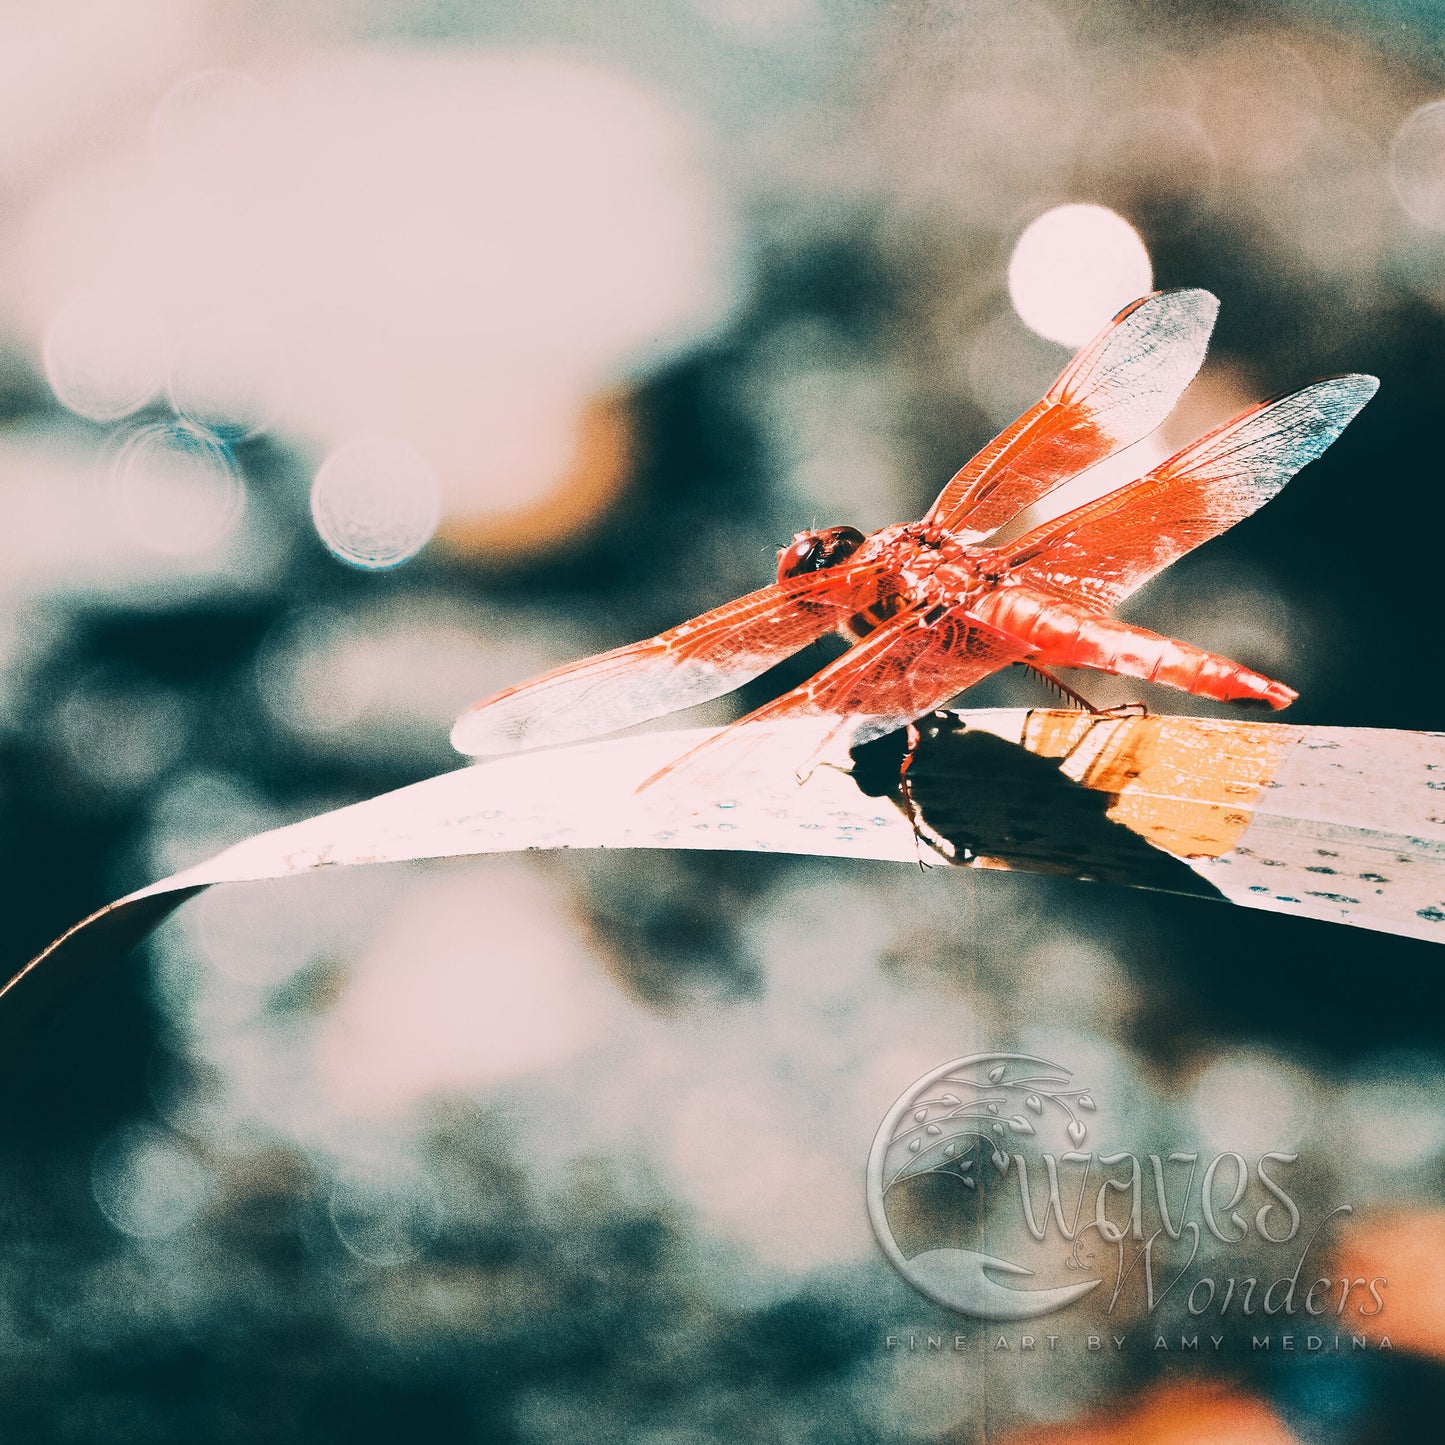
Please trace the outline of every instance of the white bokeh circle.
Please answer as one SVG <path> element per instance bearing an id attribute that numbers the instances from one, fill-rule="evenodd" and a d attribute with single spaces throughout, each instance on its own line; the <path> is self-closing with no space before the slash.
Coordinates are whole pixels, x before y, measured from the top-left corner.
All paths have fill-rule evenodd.
<path id="1" fill-rule="evenodd" d="M 1068 346 L 1079 346 L 1091 339 L 1122 307 L 1150 291 L 1153 277 L 1149 254 L 1138 232 L 1123 217 L 1104 207 L 1088 203 L 1055 207 L 1035 219 L 1018 238 L 1008 268 L 1008 291 L 1018 315 L 1036 334 Z"/>
<path id="2" fill-rule="evenodd" d="M 335 557 L 354 566 L 372 571 L 396 566 L 415 556 L 434 534 L 441 517 L 441 493 L 436 475 L 426 458 L 406 441 L 383 437 L 359 437 L 332 451 L 318 470 L 311 491 L 311 513 L 318 535 Z"/>

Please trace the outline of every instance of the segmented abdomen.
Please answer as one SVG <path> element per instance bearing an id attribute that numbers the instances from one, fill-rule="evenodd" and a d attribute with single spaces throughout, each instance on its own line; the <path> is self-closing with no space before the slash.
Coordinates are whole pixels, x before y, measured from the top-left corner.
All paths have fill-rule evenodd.
<path id="1" fill-rule="evenodd" d="M 1286 706 L 1298 696 L 1294 690 L 1229 659 L 1087 610 L 1031 588 L 1014 584 L 983 595 L 969 609 L 983 621 L 1035 647 L 1034 661 L 1044 667 L 1083 667 L 1164 684 L 1219 701 L 1258 700 L 1277 708 Z"/>

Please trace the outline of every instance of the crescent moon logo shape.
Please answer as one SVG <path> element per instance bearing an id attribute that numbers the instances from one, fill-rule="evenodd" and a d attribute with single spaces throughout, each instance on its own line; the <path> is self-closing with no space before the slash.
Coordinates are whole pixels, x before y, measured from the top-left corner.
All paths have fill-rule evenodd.
<path id="1" fill-rule="evenodd" d="M 1006 1321 L 1030 1319 L 1063 1309 L 1093 1291 L 1102 1281 L 1096 1278 L 1062 1286 L 1034 1288 L 1002 1282 L 1033 1278 L 1033 1271 L 1006 1259 L 962 1248 L 936 1248 L 905 1258 L 888 1220 L 884 1199 L 890 1187 L 904 1178 L 953 1169 L 970 1188 L 974 1186 L 962 1173 L 970 1167 L 956 1143 L 961 1138 L 992 1143 L 988 1134 L 1035 1132 L 1026 1114 L 997 1118 L 999 1098 L 988 1099 L 989 1090 L 1002 1098 L 1012 1091 L 1023 1092 L 1027 1110 L 1041 1115 L 1045 1098 L 1069 1115 L 1068 1137 L 1074 1145 L 1082 1141 L 1087 1128 L 1074 1111 L 1075 1107 L 1094 1108 L 1088 1090 L 1053 1087 L 1068 1084 L 1071 1072 L 1048 1060 L 1029 1055 L 992 1053 L 966 1056 L 931 1070 L 908 1087 L 889 1110 L 874 1138 L 867 1165 L 867 1199 L 870 1221 L 884 1254 L 901 1276 L 926 1297 L 972 1318 Z M 1056 1071 L 1060 1078 L 1041 1082 L 1036 1076 L 1008 1078 L 1011 1064 Z M 965 1099 L 948 1091 L 933 1097 L 937 1089 L 952 1087 L 975 1090 L 976 1097 Z M 970 1077 L 983 1068 L 984 1080 Z"/>

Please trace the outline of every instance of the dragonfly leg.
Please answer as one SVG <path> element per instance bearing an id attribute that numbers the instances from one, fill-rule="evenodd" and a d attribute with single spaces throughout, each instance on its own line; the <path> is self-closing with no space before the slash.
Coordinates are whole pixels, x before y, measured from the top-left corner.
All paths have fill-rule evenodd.
<path id="1" fill-rule="evenodd" d="M 905 813 L 913 833 L 918 863 L 921 871 L 927 871 L 929 866 L 924 858 L 923 845 L 926 841 L 922 813 L 913 796 L 908 774 L 922 740 L 922 734 L 915 723 L 909 723 L 905 728 L 906 748 L 899 770 L 899 792 L 902 799 Z"/>
<path id="2" fill-rule="evenodd" d="M 1067 684 L 1046 668 L 1032 661 L 1026 661 L 1022 665 L 1042 679 L 1047 684 L 1059 693 L 1061 697 L 1083 710 L 1096 715 L 1100 710 L 1081 694 Z"/>
<path id="3" fill-rule="evenodd" d="M 1097 707 L 1046 668 L 1033 661 L 1026 661 L 1022 665 L 1037 675 L 1075 705 L 1095 716 L 1109 718 L 1141 717 L 1149 715 L 1147 705 L 1142 702 L 1134 702 L 1103 708 Z"/>

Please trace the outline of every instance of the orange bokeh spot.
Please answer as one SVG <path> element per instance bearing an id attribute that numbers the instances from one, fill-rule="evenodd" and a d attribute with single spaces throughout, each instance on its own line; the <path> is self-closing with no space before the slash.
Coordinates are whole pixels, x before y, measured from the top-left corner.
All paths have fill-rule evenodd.
<path id="1" fill-rule="evenodd" d="M 1445 1359 L 1445 1210 L 1421 1210 L 1395 1212 L 1362 1218 L 1346 1234 L 1338 1256 L 1337 1274 L 1354 1278 L 1384 1280 L 1378 1289 L 1384 1305 L 1378 1313 L 1363 1316 L 1352 1309 L 1346 1317 L 1349 1329 L 1377 1340 L 1388 1334 L 1392 1347 L 1411 1350 L 1439 1359 Z M 1363 1289 L 1355 1293 L 1368 1309 L 1372 1303 Z"/>
<path id="2" fill-rule="evenodd" d="M 1227 1441 L 1232 1445 L 1298 1445 L 1297 1439 L 1264 1402 L 1222 1383 L 1202 1384 L 1168 1384 L 1127 1400 L 1110 1402 L 1106 1420 L 1097 1418 L 1027 1430 L 1007 1436 L 1007 1445 L 1215 1445 Z"/>
<path id="3" fill-rule="evenodd" d="M 558 540 L 583 532 L 609 507 L 631 476 L 634 452 L 633 420 L 629 398 L 617 392 L 593 398 L 584 408 L 578 422 L 575 447 L 571 459 L 547 494 L 529 505 L 511 511 L 481 512 L 448 518 L 438 531 L 438 541 L 449 550 L 483 560 L 507 560 L 544 549 Z"/>

